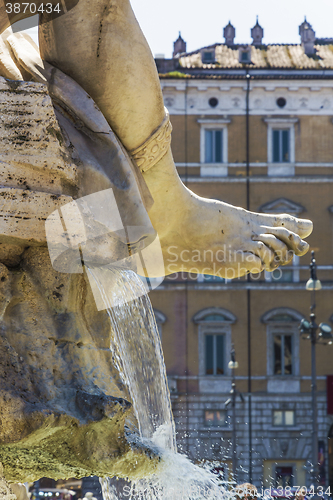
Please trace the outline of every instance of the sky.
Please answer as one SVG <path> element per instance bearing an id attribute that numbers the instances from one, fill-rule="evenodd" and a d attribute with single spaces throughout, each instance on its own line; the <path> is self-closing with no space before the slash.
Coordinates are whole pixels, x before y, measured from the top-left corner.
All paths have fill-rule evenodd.
<path id="1" fill-rule="evenodd" d="M 298 32 L 298 28 L 305 16 L 312 25 L 317 37 L 328 37 L 333 38 L 333 0 L 186 0 L 131 0 L 132 6 L 154 55 L 163 54 L 167 57 L 171 57 L 174 42 L 177 38 L 180 31 L 187 44 L 187 50 L 191 51 L 207 45 L 223 42 L 223 28 L 230 20 L 236 29 L 236 43 L 251 43 L 250 29 L 255 25 L 257 14 L 259 18 L 259 22 L 264 29 L 264 43 L 299 43 L 300 39 Z M 32 33 L 35 40 L 37 39 L 37 30 L 33 28 Z"/>

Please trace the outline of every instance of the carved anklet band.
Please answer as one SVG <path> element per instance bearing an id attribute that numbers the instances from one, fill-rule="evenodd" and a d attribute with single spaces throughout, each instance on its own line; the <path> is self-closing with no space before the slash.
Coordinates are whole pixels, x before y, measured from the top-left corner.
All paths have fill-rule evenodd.
<path id="1" fill-rule="evenodd" d="M 132 158 L 142 173 L 146 172 L 158 162 L 167 152 L 171 142 L 171 137 L 172 127 L 167 109 L 165 108 L 166 112 L 166 116 L 161 124 L 143 144 L 137 148 L 129 152 Z"/>

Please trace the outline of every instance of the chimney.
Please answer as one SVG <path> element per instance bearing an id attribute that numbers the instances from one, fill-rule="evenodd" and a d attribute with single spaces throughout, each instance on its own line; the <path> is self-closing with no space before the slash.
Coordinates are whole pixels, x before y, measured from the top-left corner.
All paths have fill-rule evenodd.
<path id="1" fill-rule="evenodd" d="M 231 46 L 234 45 L 234 40 L 236 32 L 236 31 L 233 25 L 229 21 L 228 25 L 226 25 L 223 31 L 223 35 L 225 39 L 225 43 L 227 46 Z"/>
<path id="2" fill-rule="evenodd" d="M 255 46 L 259 46 L 262 45 L 262 40 L 264 35 L 264 31 L 262 27 L 259 25 L 258 21 L 258 17 L 257 15 L 256 24 L 251 30 L 251 36 L 253 40 L 252 44 Z"/>
<path id="3" fill-rule="evenodd" d="M 186 52 L 186 43 L 181 36 L 181 34 L 179 31 L 179 36 L 177 40 L 174 42 L 174 46 L 173 57 L 174 58 L 180 55 L 181 54 Z"/>
<path id="4" fill-rule="evenodd" d="M 299 33 L 301 37 L 301 43 L 304 49 L 305 54 L 307 55 L 311 55 L 315 54 L 316 51 L 314 46 L 315 44 L 316 37 L 315 36 L 315 32 L 312 27 L 310 23 L 307 22 L 306 17 L 304 21 L 299 27 Z"/>

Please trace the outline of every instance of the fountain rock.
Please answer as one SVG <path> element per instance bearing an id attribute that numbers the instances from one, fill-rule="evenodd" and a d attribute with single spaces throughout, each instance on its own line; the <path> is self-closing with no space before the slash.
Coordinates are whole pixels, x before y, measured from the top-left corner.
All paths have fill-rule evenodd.
<path id="1" fill-rule="evenodd" d="M 157 452 L 142 444 L 136 432 L 136 423 L 128 391 L 120 379 L 119 374 L 112 361 L 110 346 L 111 327 L 106 311 L 98 311 L 85 274 L 62 274 L 52 268 L 46 244 L 45 221 L 50 213 L 81 195 L 80 175 L 86 164 L 60 125 L 46 85 L 29 82 L 14 82 L 0 78 L 0 160 L 1 177 L 0 200 L 0 419 L 0 459 L 6 479 L 11 482 L 33 481 L 46 476 L 54 479 L 95 475 L 101 476 L 142 477 L 155 468 L 159 460 Z M 92 170 L 91 189 L 107 187 L 103 175 Z"/>

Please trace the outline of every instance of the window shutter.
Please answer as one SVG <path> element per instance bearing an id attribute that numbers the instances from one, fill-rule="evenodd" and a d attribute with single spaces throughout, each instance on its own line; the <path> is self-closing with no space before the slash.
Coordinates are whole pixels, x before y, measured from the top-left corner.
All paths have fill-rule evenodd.
<path id="1" fill-rule="evenodd" d="M 213 344 L 213 335 L 206 335 L 205 338 L 205 347 L 206 353 L 205 351 L 206 359 L 206 375 L 210 375 L 214 374 L 214 370 L 213 351 L 214 351 Z"/>
<path id="2" fill-rule="evenodd" d="M 285 162 L 289 162 L 289 130 L 283 130 L 282 133 L 282 159 L 281 161 Z"/>
<path id="3" fill-rule="evenodd" d="M 205 163 L 223 163 L 223 130 L 205 130 Z"/>
<path id="4" fill-rule="evenodd" d="M 287 375 L 292 375 L 292 336 L 290 335 L 284 335 L 284 374 Z"/>
<path id="5" fill-rule="evenodd" d="M 216 374 L 224 374 L 224 335 L 216 335 L 216 354 L 217 358 L 216 363 Z"/>
<path id="6" fill-rule="evenodd" d="M 218 163 L 222 163 L 222 130 L 216 130 L 215 133 L 215 157 L 214 162 Z"/>
<path id="7" fill-rule="evenodd" d="M 205 162 L 208 163 L 212 163 L 213 161 L 213 131 L 211 130 L 206 130 L 205 133 Z"/>
<path id="8" fill-rule="evenodd" d="M 273 130 L 273 162 L 280 162 L 280 131 L 278 130 Z"/>
<path id="9" fill-rule="evenodd" d="M 281 362 L 282 351 L 281 347 L 282 341 L 281 335 L 275 335 L 274 338 L 274 347 L 273 345 L 274 351 L 274 374 L 277 375 L 282 373 L 282 369 Z"/>

